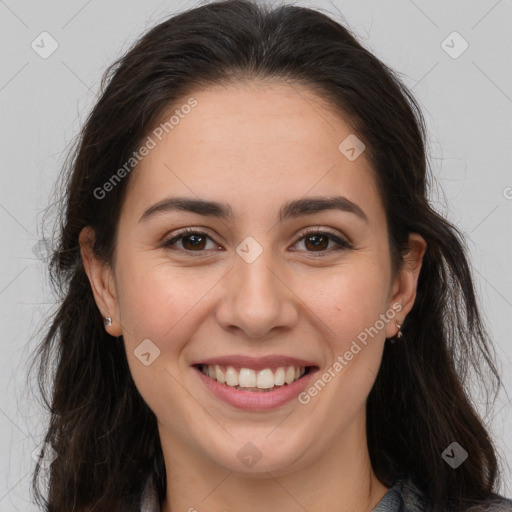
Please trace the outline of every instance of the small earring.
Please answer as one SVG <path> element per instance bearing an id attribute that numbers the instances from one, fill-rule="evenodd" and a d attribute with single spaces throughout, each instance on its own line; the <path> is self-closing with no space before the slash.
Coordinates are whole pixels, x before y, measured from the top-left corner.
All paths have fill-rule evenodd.
<path id="1" fill-rule="evenodd" d="M 104 323 L 105 327 L 108 327 L 112 325 L 112 318 L 110 317 L 105 317 L 104 319 Z"/>
<path id="2" fill-rule="evenodd" d="M 401 330 L 402 324 L 399 324 L 396 320 L 395 323 L 398 329 L 398 333 L 393 337 L 390 338 L 390 342 L 391 344 L 395 344 L 396 340 L 401 338 L 402 337 L 402 333 Z"/>

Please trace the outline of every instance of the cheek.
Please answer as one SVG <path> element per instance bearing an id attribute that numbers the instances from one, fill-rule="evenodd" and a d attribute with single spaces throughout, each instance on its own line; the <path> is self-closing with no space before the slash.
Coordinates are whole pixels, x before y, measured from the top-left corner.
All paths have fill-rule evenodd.
<path id="1" fill-rule="evenodd" d="M 119 274 L 120 288 L 119 299 L 123 326 L 127 330 L 133 344 L 141 337 L 154 339 L 156 343 L 167 344 L 169 339 L 181 339 L 174 333 L 188 322 L 189 316 L 194 314 L 194 310 L 212 287 L 218 280 L 218 275 L 212 271 L 190 267 L 182 267 L 174 266 L 163 258 L 155 258 L 153 254 L 135 256 L 120 263 L 121 269 Z"/>
<path id="2" fill-rule="evenodd" d="M 333 344 L 338 351 L 348 344 L 366 329 L 374 325 L 381 314 L 385 313 L 387 306 L 388 284 L 388 275 L 382 262 L 374 262 L 369 258 L 361 258 L 357 264 L 349 264 L 337 267 L 331 272 L 317 279 L 303 283 L 304 294 L 307 304 L 316 314 L 324 325 L 322 330 L 328 332 L 328 338 L 333 340 Z"/>
<path id="3" fill-rule="evenodd" d="M 358 272 L 354 271 L 333 281 L 332 302 L 327 301 L 324 295 L 324 311 L 322 319 L 329 328 L 323 328 L 323 336 L 327 343 L 328 351 L 327 366 L 320 371 L 317 378 L 327 383 L 325 395 L 321 392 L 325 399 L 320 407 L 326 407 L 324 414 L 336 424 L 343 423 L 347 417 L 353 417 L 363 406 L 378 373 L 385 341 L 386 323 L 380 315 L 386 315 L 386 284 L 382 279 L 380 273 Z M 313 385 L 310 389 L 312 396 L 317 392 L 314 388 L 323 389 L 323 385 Z"/>
<path id="4" fill-rule="evenodd" d="M 167 263 L 141 255 L 131 258 L 125 257 L 119 264 L 118 280 L 119 288 L 119 304 L 123 327 L 123 335 L 130 372 L 137 388 L 148 406 L 160 416 L 165 417 L 167 411 L 190 403 L 190 398 L 177 383 L 182 381 L 178 364 L 181 352 L 193 334 L 194 316 L 200 308 L 200 300 L 211 286 L 208 279 L 194 278 L 195 274 L 192 270 L 172 267 Z"/>

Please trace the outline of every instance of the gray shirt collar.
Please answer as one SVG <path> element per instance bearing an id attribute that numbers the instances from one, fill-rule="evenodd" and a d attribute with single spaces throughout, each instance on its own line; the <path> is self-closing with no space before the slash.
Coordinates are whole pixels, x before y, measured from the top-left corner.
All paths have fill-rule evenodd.
<path id="1" fill-rule="evenodd" d="M 424 512 L 427 508 L 427 503 L 424 493 L 411 477 L 404 475 L 399 475 L 395 480 L 392 486 L 385 494 L 371 512 Z M 161 505 L 152 478 L 149 478 L 143 492 L 140 512 L 161 512 Z M 496 494 L 495 500 L 489 500 L 489 506 L 482 509 L 481 505 L 477 505 L 468 509 L 468 511 L 480 512 L 485 509 L 488 512 L 508 512 L 512 511 L 512 501 Z"/>
<path id="2" fill-rule="evenodd" d="M 424 511 L 424 497 L 422 492 L 414 484 L 411 480 L 402 477 L 395 480 L 394 484 L 390 488 L 371 512 L 420 512 Z M 143 492 L 140 512 L 160 512 L 160 506 L 157 493 L 152 478 L 149 478 Z"/>

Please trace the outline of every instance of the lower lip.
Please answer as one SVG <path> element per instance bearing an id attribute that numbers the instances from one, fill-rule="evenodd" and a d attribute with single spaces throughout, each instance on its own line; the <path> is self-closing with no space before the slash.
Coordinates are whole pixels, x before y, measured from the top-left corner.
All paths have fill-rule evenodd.
<path id="1" fill-rule="evenodd" d="M 240 409 L 249 410 L 264 410 L 273 409 L 283 405 L 295 399 L 307 386 L 312 377 L 317 370 L 312 369 L 300 379 L 271 391 L 242 391 L 218 382 L 208 377 L 199 368 L 194 368 L 199 377 L 204 384 L 216 397 L 229 404 Z"/>

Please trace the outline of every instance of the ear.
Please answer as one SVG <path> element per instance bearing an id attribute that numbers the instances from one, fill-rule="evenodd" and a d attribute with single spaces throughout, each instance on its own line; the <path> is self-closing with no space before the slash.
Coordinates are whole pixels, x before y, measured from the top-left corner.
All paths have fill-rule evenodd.
<path id="1" fill-rule="evenodd" d="M 93 250 L 95 235 L 93 228 L 85 226 L 80 233 L 79 240 L 83 264 L 91 286 L 95 301 L 103 318 L 108 317 L 112 318 L 112 325 L 105 327 L 108 333 L 116 337 L 122 335 L 122 330 L 119 313 L 119 309 L 114 279 L 112 273 L 110 266 L 105 262 L 97 257 Z"/>
<path id="2" fill-rule="evenodd" d="M 408 243 L 408 250 L 404 257 L 404 264 L 402 269 L 397 272 L 392 284 L 390 301 L 388 307 L 391 308 L 395 303 L 396 318 L 396 322 L 402 324 L 405 318 L 412 308 L 416 297 L 418 279 L 427 245 L 423 237 L 416 233 L 410 233 Z M 395 322 L 389 322 L 386 327 L 386 338 L 394 337 L 398 331 Z M 400 304 L 402 308 L 398 311 L 396 304 Z"/>

